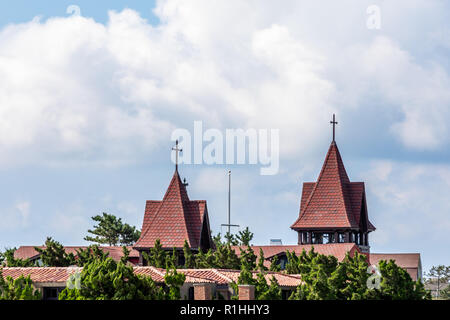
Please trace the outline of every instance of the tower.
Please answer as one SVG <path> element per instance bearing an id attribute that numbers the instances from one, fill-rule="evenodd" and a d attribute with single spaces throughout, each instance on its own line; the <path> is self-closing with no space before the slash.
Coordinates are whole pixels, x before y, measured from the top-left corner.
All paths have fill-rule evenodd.
<path id="1" fill-rule="evenodd" d="M 316 182 L 305 182 L 303 186 L 299 216 L 291 228 L 298 232 L 298 244 L 350 243 L 356 243 L 363 252 L 370 252 L 368 233 L 376 229 L 369 220 L 368 215 L 364 182 L 351 182 L 348 177 L 339 151 L 335 139 L 335 127 L 337 123 L 333 114 L 333 138 L 320 173 Z"/>
<path id="2" fill-rule="evenodd" d="M 140 237 L 133 248 L 139 251 L 139 264 L 144 264 L 142 252 L 148 252 L 154 245 L 156 240 L 159 240 L 164 250 L 171 252 L 175 248 L 180 258 L 179 264 L 184 264 L 183 253 L 184 242 L 187 241 L 192 251 L 197 252 L 200 250 L 204 251 L 215 247 L 211 237 L 208 212 L 205 200 L 190 200 L 188 196 L 186 188 L 187 182 L 182 182 L 178 172 L 178 152 L 182 151 L 178 147 L 178 140 L 176 146 L 173 150 L 177 152 L 175 171 L 162 201 L 147 200 L 146 205 L 142 228 Z"/>

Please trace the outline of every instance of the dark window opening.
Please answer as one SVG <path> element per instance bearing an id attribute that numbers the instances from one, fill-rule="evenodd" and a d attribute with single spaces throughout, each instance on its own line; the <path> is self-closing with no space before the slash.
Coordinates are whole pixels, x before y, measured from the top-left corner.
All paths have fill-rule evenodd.
<path id="1" fill-rule="evenodd" d="M 194 300 L 194 287 L 189 287 L 188 292 L 188 300 Z"/>
<path id="2" fill-rule="evenodd" d="M 282 300 L 288 300 L 293 291 L 291 290 L 283 290 L 281 291 L 282 295 Z"/>
<path id="3" fill-rule="evenodd" d="M 66 288 L 62 287 L 44 287 L 43 290 L 43 300 L 58 300 L 59 294 Z"/>
<path id="4" fill-rule="evenodd" d="M 315 244 L 320 244 L 324 243 L 322 241 L 322 234 L 320 233 L 314 233 L 313 231 L 312 236 L 312 243 Z"/>

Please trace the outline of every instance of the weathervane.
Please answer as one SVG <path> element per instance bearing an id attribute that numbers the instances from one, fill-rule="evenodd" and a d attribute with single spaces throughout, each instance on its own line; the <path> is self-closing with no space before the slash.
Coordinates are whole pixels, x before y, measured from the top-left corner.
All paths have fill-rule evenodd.
<path id="1" fill-rule="evenodd" d="M 176 140 L 176 146 L 171 148 L 173 149 L 172 150 L 176 152 L 176 171 L 178 171 L 178 158 L 179 152 L 182 152 L 183 150 L 179 148 L 178 147 L 179 142 L 180 141 Z"/>
<path id="2" fill-rule="evenodd" d="M 333 140 L 331 141 L 335 142 L 335 125 L 339 123 L 335 121 L 335 114 L 333 114 L 333 120 L 329 123 L 333 125 Z"/>

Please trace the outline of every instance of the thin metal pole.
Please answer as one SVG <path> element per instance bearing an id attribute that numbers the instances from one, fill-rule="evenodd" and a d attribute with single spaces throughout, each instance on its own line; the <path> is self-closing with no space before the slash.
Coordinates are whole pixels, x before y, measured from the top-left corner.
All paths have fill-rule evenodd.
<path id="1" fill-rule="evenodd" d="M 228 173 L 229 179 L 228 197 L 228 232 L 230 235 L 231 231 L 231 169 Z"/>

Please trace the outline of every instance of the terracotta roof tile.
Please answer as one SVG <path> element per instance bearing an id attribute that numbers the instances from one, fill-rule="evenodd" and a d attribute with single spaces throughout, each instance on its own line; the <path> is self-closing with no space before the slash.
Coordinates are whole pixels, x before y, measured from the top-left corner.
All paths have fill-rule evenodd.
<path id="1" fill-rule="evenodd" d="M 14 258 L 25 259 L 31 259 L 36 258 L 40 255 L 35 249 L 34 250 L 35 246 L 21 246 L 14 253 Z M 118 246 L 99 246 L 99 248 L 108 253 L 110 257 L 117 261 L 120 260 L 123 255 L 123 251 L 122 247 Z M 66 253 L 72 253 L 76 256 L 77 250 L 83 249 L 84 250 L 88 248 L 88 246 L 64 246 Z M 129 258 L 135 258 L 139 257 L 139 252 L 128 245 L 127 249 L 130 250 Z M 43 249 L 46 247 L 44 246 L 36 246 L 37 247 Z"/>
<path id="2" fill-rule="evenodd" d="M 327 154 L 319 176 L 317 182 L 309 182 L 303 184 L 302 197 L 300 207 L 299 217 L 291 227 L 293 229 L 330 228 L 359 228 L 361 207 L 365 202 L 364 182 L 350 182 L 337 146 L 335 142 L 332 142 Z M 373 225 L 368 221 L 369 229 L 374 230 Z"/>
<path id="3" fill-rule="evenodd" d="M 332 243 L 328 244 L 316 244 L 312 245 L 308 244 L 302 245 L 275 245 L 251 246 L 257 256 L 259 256 L 259 250 L 262 248 L 265 259 L 266 259 L 265 266 L 270 267 L 270 259 L 274 256 L 288 251 L 293 252 L 298 256 L 304 250 L 308 252 L 314 247 L 315 252 L 326 255 L 332 255 L 336 257 L 340 262 L 344 259 L 347 252 L 351 255 L 353 255 L 355 251 L 360 252 L 358 246 L 354 243 Z M 238 256 L 240 252 L 239 246 L 232 246 Z"/>
<path id="4" fill-rule="evenodd" d="M 373 265 L 377 265 L 379 261 L 384 260 L 388 261 L 390 260 L 394 260 L 396 264 L 406 270 L 410 275 L 415 282 L 421 274 L 420 275 L 421 269 L 421 262 L 420 253 L 370 253 L 370 263 Z"/>
<path id="5" fill-rule="evenodd" d="M 147 201 L 141 236 L 133 248 L 148 248 L 153 247 L 156 240 L 159 239 L 164 248 L 182 248 L 186 239 L 191 248 L 198 248 L 200 244 L 202 227 L 205 222 L 209 226 L 207 211 L 206 201 L 202 200 L 190 200 L 185 187 L 180 178 L 177 169 L 174 174 L 164 197 L 162 201 Z M 208 239 L 208 240 L 212 246 L 212 240 Z"/>
<path id="6" fill-rule="evenodd" d="M 44 267 L 34 267 L 30 268 L 3 268 L 2 273 L 4 277 L 10 276 L 15 279 L 22 275 L 27 276 L 29 275 L 32 281 L 36 283 L 65 283 L 69 278 L 70 274 L 76 271 L 81 272 L 83 268 L 60 267 L 56 268 Z M 239 270 L 209 269 L 178 269 L 177 272 L 185 274 L 186 278 L 185 283 L 215 283 L 219 285 L 227 284 L 238 279 L 240 272 Z M 273 275 L 281 286 L 290 287 L 295 287 L 299 285 L 301 281 L 299 275 L 290 275 L 279 273 L 267 272 L 266 279 L 269 282 Z M 153 267 L 133 267 L 135 274 L 148 276 L 158 283 L 163 283 L 166 270 Z M 253 272 L 253 277 L 256 278 L 258 272 Z"/>

